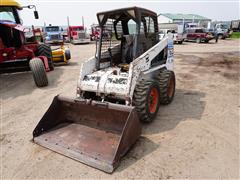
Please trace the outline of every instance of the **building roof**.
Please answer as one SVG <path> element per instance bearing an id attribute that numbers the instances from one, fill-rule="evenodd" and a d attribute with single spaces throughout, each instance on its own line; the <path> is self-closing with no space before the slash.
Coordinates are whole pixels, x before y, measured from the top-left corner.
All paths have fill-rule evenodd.
<path id="1" fill-rule="evenodd" d="M 211 19 L 195 14 L 179 14 L 165 13 L 161 13 L 163 14 L 159 14 L 159 16 L 162 15 L 169 18 L 169 19 L 176 20 L 183 20 L 181 19 L 189 20 L 193 20 L 191 19 L 198 20 L 211 20 Z"/>

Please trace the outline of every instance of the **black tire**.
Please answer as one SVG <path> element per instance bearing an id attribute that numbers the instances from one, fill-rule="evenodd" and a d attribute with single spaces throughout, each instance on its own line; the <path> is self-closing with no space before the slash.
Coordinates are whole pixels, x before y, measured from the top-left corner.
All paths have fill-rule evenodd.
<path id="1" fill-rule="evenodd" d="M 178 44 L 182 44 L 184 42 L 182 41 L 178 41 Z"/>
<path id="2" fill-rule="evenodd" d="M 197 38 L 196 41 L 196 43 L 201 43 L 201 38 Z"/>
<path id="3" fill-rule="evenodd" d="M 223 35 L 222 34 L 218 34 L 218 39 L 223 39 Z"/>
<path id="4" fill-rule="evenodd" d="M 208 40 L 203 41 L 206 43 L 207 43 L 210 41 Z"/>
<path id="5" fill-rule="evenodd" d="M 69 49 L 67 49 L 65 50 L 65 54 L 66 60 L 72 59 L 71 58 L 71 54 Z"/>
<path id="6" fill-rule="evenodd" d="M 43 87 L 48 85 L 48 80 L 44 65 L 41 59 L 37 58 L 34 58 L 30 60 L 29 64 L 31 71 L 32 71 L 34 80 L 37 87 Z"/>
<path id="7" fill-rule="evenodd" d="M 38 51 L 37 55 L 40 56 L 44 56 L 48 58 L 48 61 L 49 67 L 51 71 L 54 70 L 54 64 L 52 60 L 52 51 L 50 47 L 51 46 L 49 46 L 45 44 L 40 44 L 38 47 Z"/>
<path id="8" fill-rule="evenodd" d="M 148 123 L 153 121 L 158 112 L 160 103 L 159 96 L 160 98 L 160 89 L 159 85 L 157 81 L 145 81 L 143 80 L 136 85 L 133 97 L 133 104 L 136 108 L 137 112 L 139 113 L 139 117 L 142 122 L 146 122 Z M 157 93 L 158 96 L 155 98 L 155 102 L 153 102 L 154 101 L 152 96 L 151 95 L 152 90 Z M 154 106 L 152 108 L 151 105 L 149 103 L 153 103 Z"/>
<path id="9" fill-rule="evenodd" d="M 175 88 L 176 84 L 175 79 L 175 73 L 166 69 L 161 69 L 159 73 L 157 78 L 159 83 L 160 89 L 160 104 L 166 105 L 171 103 L 174 97 L 175 93 Z"/>

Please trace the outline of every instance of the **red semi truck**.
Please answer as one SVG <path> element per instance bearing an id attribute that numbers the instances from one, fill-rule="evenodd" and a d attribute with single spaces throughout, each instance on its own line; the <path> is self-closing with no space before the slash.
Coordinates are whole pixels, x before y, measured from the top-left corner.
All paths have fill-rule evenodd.
<path id="1" fill-rule="evenodd" d="M 73 44 L 77 44 L 90 43 L 90 38 L 85 29 L 84 26 L 69 26 L 67 30 L 67 32 L 68 40 Z"/>
<path id="2" fill-rule="evenodd" d="M 98 25 L 94 24 L 91 26 L 91 31 L 90 38 L 92 41 L 95 40 L 99 40 L 100 38 L 100 27 Z"/>

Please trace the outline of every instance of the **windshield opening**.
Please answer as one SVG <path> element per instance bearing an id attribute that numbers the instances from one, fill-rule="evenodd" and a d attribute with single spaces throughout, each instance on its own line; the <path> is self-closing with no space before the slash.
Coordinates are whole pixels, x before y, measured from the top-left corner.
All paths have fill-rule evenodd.
<path id="1" fill-rule="evenodd" d="M 14 11 L 12 7 L 0 7 L 0 20 L 1 22 L 5 22 L 16 23 L 16 19 L 14 15 Z"/>
<path id="2" fill-rule="evenodd" d="M 136 58 L 158 42 L 157 38 L 158 34 L 157 24 L 152 17 L 146 15 L 142 15 L 139 19 L 134 18 L 126 13 L 121 13 L 109 16 L 102 22 L 101 29 L 101 37 L 99 42 L 97 45 L 96 57 L 100 60 L 100 66 L 96 67 L 101 69 L 101 65 L 107 62 L 113 65 L 125 64 L 125 63 L 129 64 Z"/>
<path id="3" fill-rule="evenodd" d="M 46 31 L 49 32 L 55 32 L 59 31 L 59 27 L 46 27 Z"/>
<path id="4" fill-rule="evenodd" d="M 224 25 L 221 25 L 221 29 L 228 29 L 228 26 L 226 24 L 222 24 Z"/>
<path id="5" fill-rule="evenodd" d="M 79 27 L 75 28 L 72 28 L 73 31 L 83 31 L 84 29 L 84 27 Z"/>
<path id="6" fill-rule="evenodd" d="M 205 33 L 207 31 L 204 29 L 197 29 L 196 28 L 195 33 Z"/>

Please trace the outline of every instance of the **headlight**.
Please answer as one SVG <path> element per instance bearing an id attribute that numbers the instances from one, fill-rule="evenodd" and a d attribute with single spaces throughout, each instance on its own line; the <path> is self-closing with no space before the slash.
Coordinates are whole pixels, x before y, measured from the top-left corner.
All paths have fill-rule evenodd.
<path id="1" fill-rule="evenodd" d="M 48 36 L 46 36 L 46 40 L 49 40 L 51 38 Z"/>

